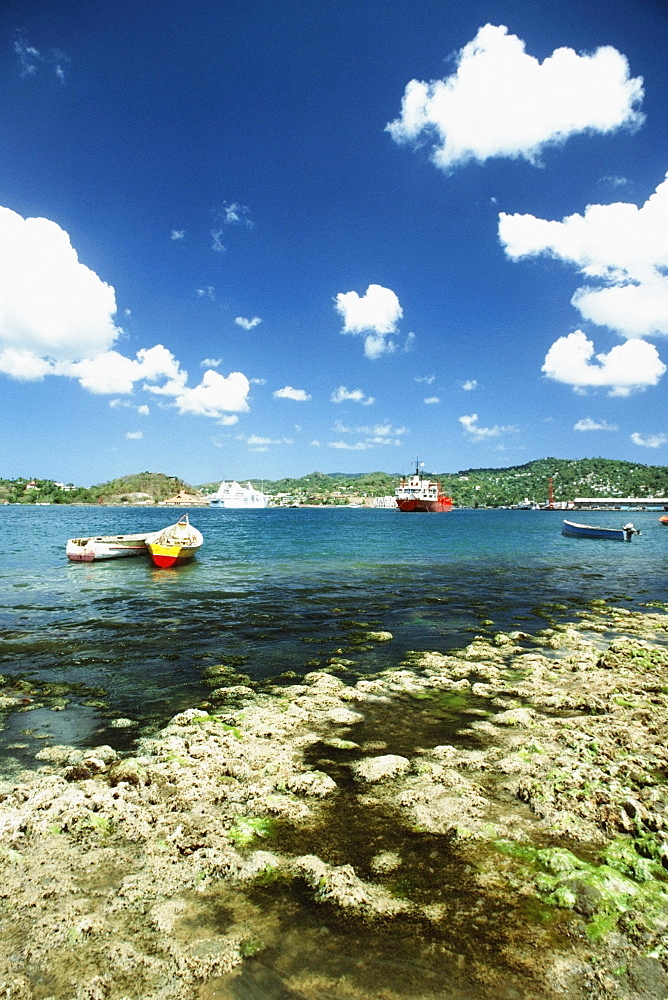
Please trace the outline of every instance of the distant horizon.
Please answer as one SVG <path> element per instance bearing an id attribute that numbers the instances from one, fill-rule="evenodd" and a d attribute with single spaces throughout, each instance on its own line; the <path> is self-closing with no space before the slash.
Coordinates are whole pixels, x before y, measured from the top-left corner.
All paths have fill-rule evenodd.
<path id="1" fill-rule="evenodd" d="M 196 483 L 181 475 L 153 470 L 143 470 L 135 472 L 129 472 L 93 482 L 85 483 L 63 478 L 38 475 L 27 476 L 22 474 L 11 477 L 4 476 L 0 477 L 11 481 L 22 480 L 30 481 L 37 480 L 62 483 L 88 489 L 97 486 L 102 486 L 114 481 L 142 475 L 160 475 L 170 479 L 177 479 L 183 483 L 197 488 L 217 482 L 247 480 L 274 482 L 286 479 L 304 479 L 313 475 L 336 477 L 359 478 L 369 475 L 380 474 L 396 478 L 402 477 L 414 470 L 415 462 L 410 469 L 390 472 L 379 468 L 353 472 L 332 471 L 326 472 L 316 469 L 312 469 L 301 475 L 291 475 L 261 476 L 244 474 L 229 476 L 219 475 Z M 528 461 L 505 466 L 471 466 L 450 472 L 428 468 L 420 462 L 420 473 L 429 476 L 452 476 L 480 471 L 497 471 L 501 472 L 523 467 L 539 462 L 552 460 L 562 462 L 598 461 L 615 462 L 652 469 L 668 469 L 668 465 L 599 456 L 589 456 L 582 458 L 558 458 L 553 455 L 546 455 Z"/>

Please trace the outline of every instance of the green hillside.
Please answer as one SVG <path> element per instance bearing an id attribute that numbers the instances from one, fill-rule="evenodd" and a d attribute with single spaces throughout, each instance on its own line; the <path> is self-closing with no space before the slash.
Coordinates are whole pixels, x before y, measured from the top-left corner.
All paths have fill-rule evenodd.
<path id="1" fill-rule="evenodd" d="M 597 458 L 576 460 L 544 458 L 518 466 L 496 469 L 466 469 L 453 474 L 424 470 L 424 474 L 440 480 L 445 490 L 459 506 L 508 506 L 527 499 L 540 503 L 547 502 L 550 478 L 552 478 L 554 501 L 568 501 L 577 496 L 633 496 L 668 495 L 668 467 Z M 281 493 L 303 498 L 334 493 L 346 493 L 371 497 L 393 494 L 400 477 L 398 473 L 392 474 L 377 472 L 360 474 L 326 473 L 315 471 L 307 476 L 270 481 L 251 480 L 254 486 L 272 495 Z M 205 493 L 218 487 L 218 482 L 201 487 Z"/>
<path id="2" fill-rule="evenodd" d="M 470 469 L 437 476 L 458 505 L 500 506 L 518 503 L 526 498 L 541 503 L 547 501 L 550 477 L 552 481 L 554 501 L 567 501 L 577 497 L 614 496 L 625 497 L 668 496 L 668 466 L 650 466 L 622 461 L 596 458 L 576 460 L 544 458 L 521 465 L 502 469 Z"/>
<path id="3" fill-rule="evenodd" d="M 197 492 L 196 488 L 189 485 L 183 480 L 175 476 L 170 476 L 160 473 L 144 472 L 125 476 L 93 487 L 89 491 L 97 497 L 109 501 L 113 498 L 122 502 L 123 498 L 133 494 L 146 494 L 151 497 L 157 502 L 173 496 L 182 490 L 191 493 Z"/>
<path id="4" fill-rule="evenodd" d="M 42 503 L 61 504 L 84 503 L 130 503 L 139 501 L 142 493 L 148 499 L 159 501 L 172 496 L 181 490 L 196 492 L 195 488 L 188 485 L 178 477 L 172 477 L 159 473 L 144 472 L 126 476 L 88 488 L 77 487 L 67 484 L 65 488 L 51 480 L 18 478 L 14 480 L 0 479 L 0 503 L 38 504 Z"/>
<path id="5" fill-rule="evenodd" d="M 496 469 L 466 469 L 453 474 L 424 470 L 425 475 L 439 479 L 444 489 L 458 506 L 509 506 L 527 499 L 543 504 L 548 498 L 549 482 L 552 478 L 554 501 L 567 501 L 579 496 L 632 496 L 640 498 L 651 496 L 668 496 L 668 467 L 597 458 L 576 460 L 544 458 L 518 466 Z M 0 503 L 139 503 L 144 498 L 158 502 L 174 495 L 181 490 L 192 493 L 199 490 L 178 477 L 158 473 L 144 472 L 122 477 L 87 489 L 79 487 L 64 490 L 51 480 L 0 479 Z M 348 496 L 374 497 L 393 494 L 401 476 L 378 471 L 358 474 L 314 472 L 300 478 L 286 478 L 275 481 L 252 479 L 253 485 L 271 495 L 286 494 L 304 502 L 308 501 L 345 503 Z M 218 480 L 198 488 L 205 493 L 213 492 L 220 485 Z"/>

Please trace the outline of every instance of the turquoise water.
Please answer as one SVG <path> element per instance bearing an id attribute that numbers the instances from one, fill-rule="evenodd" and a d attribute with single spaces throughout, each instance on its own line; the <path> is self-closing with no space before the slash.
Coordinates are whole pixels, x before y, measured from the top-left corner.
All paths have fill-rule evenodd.
<path id="1" fill-rule="evenodd" d="M 6 765 L 29 764 L 45 741 L 83 745 L 104 742 L 125 750 L 144 726 L 159 726 L 177 711 L 203 701 L 209 692 L 201 673 L 209 665 L 228 662 L 258 681 L 289 670 L 305 673 L 342 649 L 360 674 L 399 662 L 408 648 L 445 650 L 462 646 L 491 619 L 494 630 L 518 627 L 530 632 L 550 624 L 554 617 L 568 618 L 591 599 L 603 598 L 637 608 L 648 602 L 668 600 L 668 529 L 660 525 L 657 512 L 596 512 L 581 519 L 616 526 L 630 517 L 643 533 L 630 544 L 562 537 L 560 512 L 457 510 L 443 515 L 407 515 L 391 510 L 337 509 L 191 510 L 191 518 L 206 540 L 195 561 L 178 569 L 160 570 L 143 558 L 86 564 L 67 561 L 64 542 L 71 536 L 154 530 L 177 518 L 161 508 L 2 507 L 4 556 L 0 568 L 0 672 L 6 678 L 80 686 L 67 692 L 61 711 L 36 707 L 39 697 L 26 702 L 27 711 L 10 714 L 0 737 L 0 757 Z M 389 630 L 395 638 L 381 645 L 359 646 L 360 630 Z M 121 730 L 109 724 L 121 716 L 135 725 Z"/>

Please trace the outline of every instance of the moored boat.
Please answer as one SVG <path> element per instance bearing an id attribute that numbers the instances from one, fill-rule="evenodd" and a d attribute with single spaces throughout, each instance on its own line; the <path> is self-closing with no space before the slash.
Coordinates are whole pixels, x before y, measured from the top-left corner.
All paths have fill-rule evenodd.
<path id="1" fill-rule="evenodd" d="M 575 522 L 564 520 L 562 531 L 562 535 L 573 537 L 580 537 L 605 539 L 626 541 L 630 542 L 634 534 L 640 535 L 640 531 L 634 527 L 633 523 L 629 523 L 619 528 L 586 525 Z"/>
<path id="2" fill-rule="evenodd" d="M 663 516 L 659 518 L 660 523 L 664 525 L 664 526 L 668 526 L 668 516 Z"/>
<path id="3" fill-rule="evenodd" d="M 453 506 L 453 500 L 443 492 L 438 481 L 427 479 L 420 474 L 419 466 L 417 463 L 414 476 L 402 479 L 399 486 L 395 491 L 396 502 L 400 510 L 406 512 L 442 512 L 451 510 Z"/>
<path id="4" fill-rule="evenodd" d="M 237 482 L 226 482 L 221 482 L 217 491 L 208 497 L 209 506 L 236 509 L 262 509 L 268 506 L 268 500 L 267 496 L 255 488 L 248 482 L 246 487 L 242 486 Z"/>
<path id="5" fill-rule="evenodd" d="M 146 543 L 153 563 L 157 566 L 163 568 L 169 568 L 183 563 L 193 558 L 197 551 L 203 543 L 203 537 L 200 531 L 189 523 L 188 515 L 184 515 L 176 524 L 169 526 L 147 536 Z"/>
<path id="6" fill-rule="evenodd" d="M 136 534 L 101 536 L 87 536 L 69 539 L 66 544 L 66 556 L 73 561 L 88 562 L 147 554 L 146 540 L 149 533 L 134 533 Z"/>

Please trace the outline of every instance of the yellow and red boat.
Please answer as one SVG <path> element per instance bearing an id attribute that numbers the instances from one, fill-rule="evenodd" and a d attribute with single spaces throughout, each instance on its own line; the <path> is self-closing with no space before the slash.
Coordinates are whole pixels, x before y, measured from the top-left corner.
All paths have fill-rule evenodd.
<path id="1" fill-rule="evenodd" d="M 200 531 L 190 524 L 187 513 L 175 524 L 149 535 L 146 539 L 146 544 L 152 560 L 155 565 L 162 568 L 169 568 L 183 563 L 192 559 L 203 543 L 203 537 Z"/>

